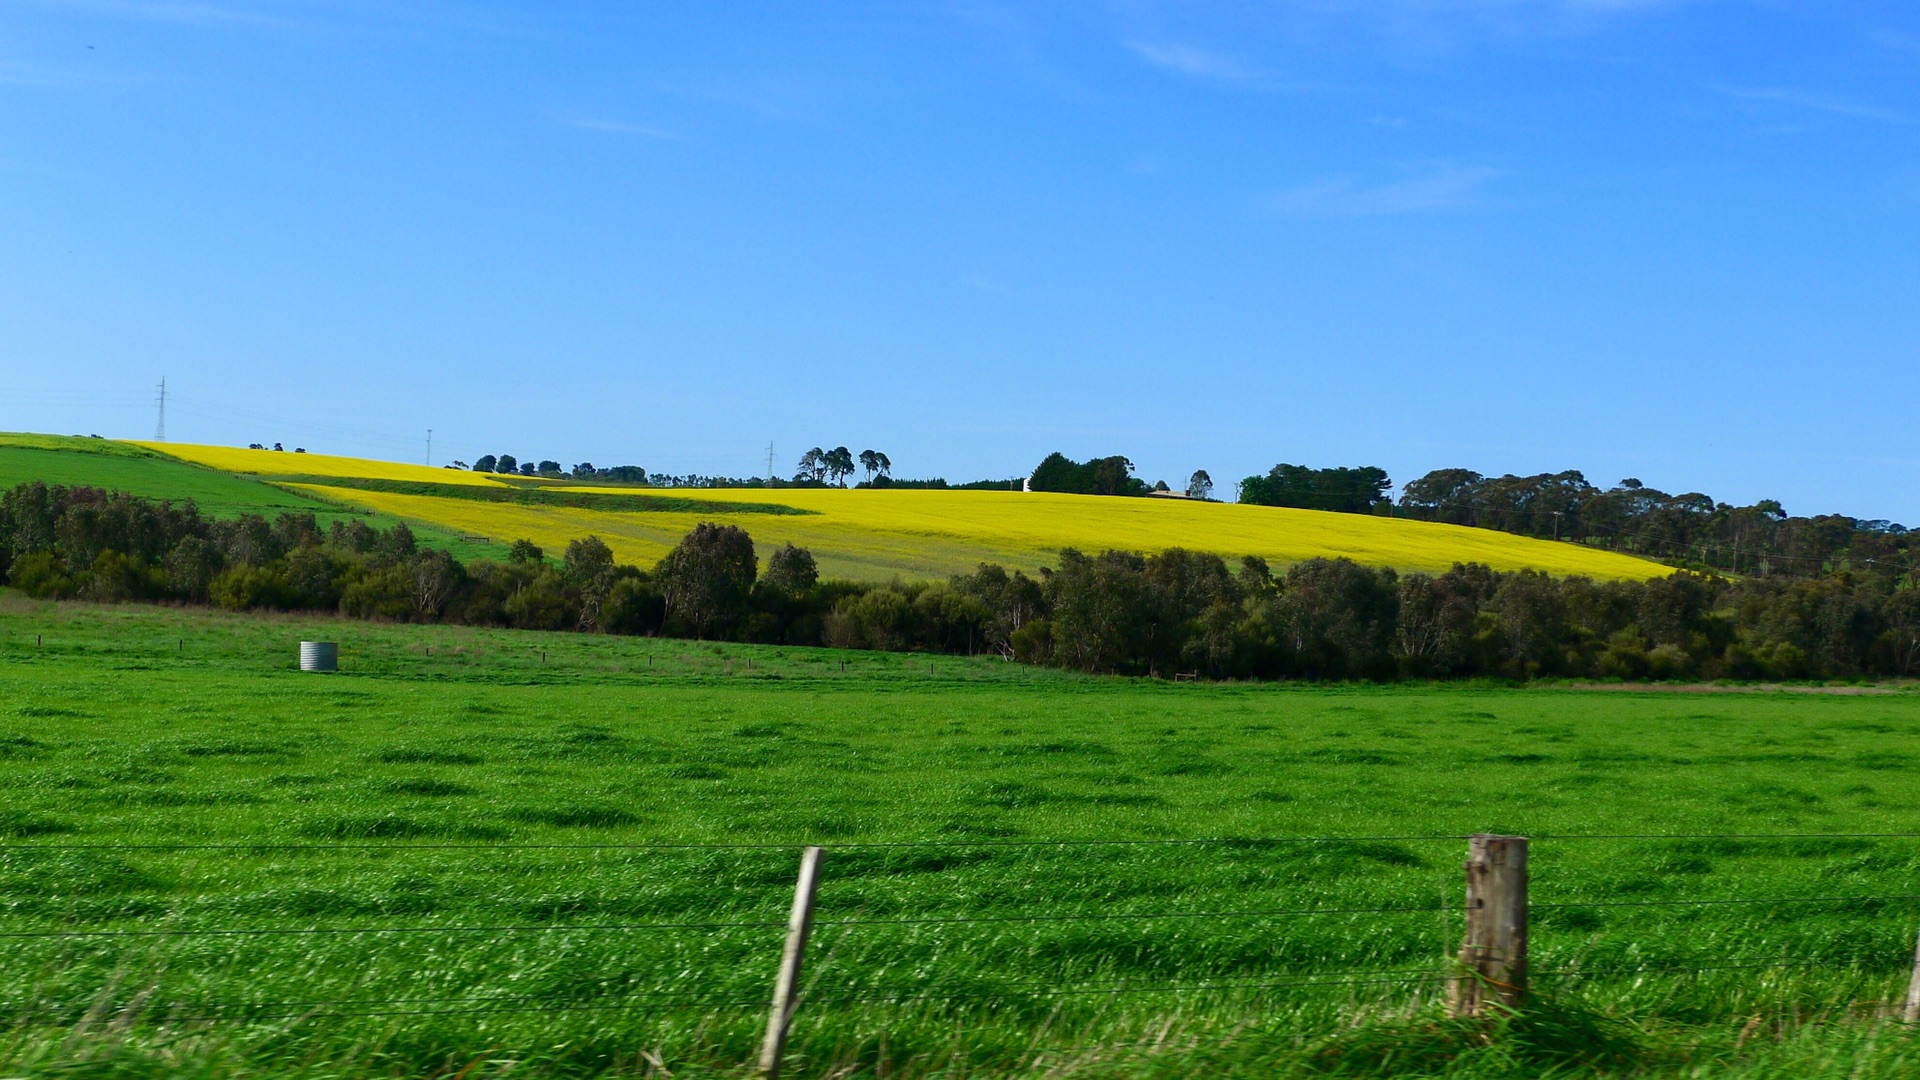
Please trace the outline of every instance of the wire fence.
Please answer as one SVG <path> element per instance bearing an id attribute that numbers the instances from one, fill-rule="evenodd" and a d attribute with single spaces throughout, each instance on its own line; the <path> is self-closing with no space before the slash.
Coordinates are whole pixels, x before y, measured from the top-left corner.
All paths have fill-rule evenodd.
<path id="1" fill-rule="evenodd" d="M 574 843 L 530 843 L 505 841 L 416 842 L 412 841 L 372 842 L 345 841 L 323 842 L 240 841 L 125 843 L 0 842 L 0 851 L 339 851 L 376 850 L 384 852 L 451 850 L 522 851 L 566 850 L 653 851 L 800 851 L 801 845 L 790 843 L 720 842 Z M 1336 835 L 1176 838 L 1079 838 L 1036 840 L 936 840 L 831 842 L 828 846 L 835 852 L 898 849 L 967 849 L 1104 847 L 1324 845 L 1387 842 L 1465 842 L 1470 835 L 1455 833 Z M 1752 840 L 1920 839 L 1920 832 L 1780 833 L 1726 833 L 1534 833 L 1531 838 L 1538 841 L 1680 840 L 1685 841 Z"/>
<path id="2" fill-rule="evenodd" d="M 1124 895 L 1082 898 L 1079 906 L 1036 892 L 1046 907 L 1003 910 L 1020 896 L 988 895 L 968 875 L 987 865 L 1017 884 L 1058 885 L 1062 867 L 1034 858 L 1097 848 L 1180 853 L 1166 879 L 1207 866 L 1207 848 L 1249 859 L 1266 850 L 1310 849 L 1331 858 L 1375 844 L 1465 844 L 1458 833 L 1356 836 L 851 842 L 829 847 L 824 880 L 834 885 L 832 857 L 913 850 L 988 853 L 993 861 L 924 867 L 860 866 L 852 884 L 912 874 L 902 892 L 927 902 L 923 910 L 877 911 L 874 895 L 829 890 L 810 926 L 847 940 L 866 931 L 881 935 L 867 951 L 840 954 L 841 943 L 827 944 L 798 1001 L 804 1012 L 860 1007 L 958 1008 L 1158 995 L 1257 997 L 1305 993 L 1436 993 L 1462 976 L 1449 958 L 1463 931 L 1466 901 L 1457 872 L 1429 862 L 1363 867 L 1392 880 L 1344 889 L 1283 881 L 1291 895 L 1316 892 L 1313 903 L 1181 906 Z M 110 977 L 89 992 L 57 979 L 65 993 L 49 994 L 15 982 L 0 1009 L 18 1025 L 57 1025 L 108 1013 L 163 1024 L 278 1023 L 369 1018 L 751 1011 L 769 1008 L 778 931 L 794 923 L 769 911 L 685 910 L 670 918 L 505 920 L 275 918 L 240 926 L 230 911 L 199 912 L 178 903 L 160 910 L 94 912 L 18 904 L 0 910 L 0 934 L 15 952 L 0 968 L 20 970 L 35 942 L 109 950 L 91 958 Z M 735 932 L 754 939 L 719 958 L 729 965 L 760 956 L 759 970 L 715 987 L 621 985 L 510 993 L 511 977 L 446 993 L 286 995 L 251 1001 L 228 994 L 245 986 L 245 970 L 206 975 L 207 996 L 165 994 L 167 980 L 197 974 L 177 956 L 151 984 L 128 990 L 114 942 L 395 939 L 511 943 L 583 936 L 625 942 L 650 935 L 694 951 Z M 1550 874 L 1547 888 L 1526 906 L 1546 917 L 1569 912 L 1744 912 L 1794 929 L 1795 913 L 1826 907 L 1867 922 L 1839 936 L 1777 934 L 1760 943 L 1776 955 L 1710 951 L 1742 938 L 1680 939 L 1673 956 L 1646 955 L 1646 941 L 1575 932 L 1541 936 L 1549 947 L 1528 975 L 1551 985 L 1667 977 L 1718 977 L 1765 971 L 1901 976 L 1910 960 L 1920 894 L 1879 890 L 1651 897 L 1564 894 Z M 545 844 L 188 842 L 173 843 L 2 843 L 0 860 L 69 854 L 258 856 L 288 852 L 341 855 L 484 852 L 495 869 L 544 852 L 778 856 L 793 845 L 750 843 Z M 1884 842 L 1920 840 L 1920 832 L 1798 833 L 1556 833 L 1534 837 L 1541 850 L 1593 842 Z M 966 937 L 972 927 L 992 936 L 1031 927 L 1038 935 L 1007 969 L 943 974 L 939 966 L 957 954 L 1008 946 L 998 938 Z M 1208 953 L 1189 975 L 1162 969 L 1207 952 L 1184 928 L 1232 934 L 1225 963 Z M 760 871 L 731 885 L 750 908 L 781 899 L 777 880 Z M 1373 939 L 1310 932 L 1317 921 L 1378 930 Z M 898 933 L 956 932 L 936 954 Z M 919 983 L 879 986 L 865 976 L 869 966 L 899 984 L 903 972 Z M 489 902 L 538 903 L 552 898 L 493 895 Z M 1398 917 L 1423 917 L 1426 928 L 1398 929 Z M 1652 933 L 1658 924 L 1633 924 L 1627 931 Z M 1383 890 L 1399 899 L 1368 902 Z"/>

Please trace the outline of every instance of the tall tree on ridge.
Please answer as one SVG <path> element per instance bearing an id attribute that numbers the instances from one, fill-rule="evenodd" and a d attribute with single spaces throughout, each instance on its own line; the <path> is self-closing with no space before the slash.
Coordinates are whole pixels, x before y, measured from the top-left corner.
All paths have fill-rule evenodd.
<path id="1" fill-rule="evenodd" d="M 827 452 L 824 456 L 824 461 L 826 476 L 829 483 L 836 483 L 840 486 L 845 487 L 845 478 L 851 475 L 855 468 L 852 452 L 844 445 Z"/>
<path id="2" fill-rule="evenodd" d="M 800 458 L 794 478 L 796 482 L 823 482 L 825 474 L 825 453 L 818 446 L 805 452 Z"/>

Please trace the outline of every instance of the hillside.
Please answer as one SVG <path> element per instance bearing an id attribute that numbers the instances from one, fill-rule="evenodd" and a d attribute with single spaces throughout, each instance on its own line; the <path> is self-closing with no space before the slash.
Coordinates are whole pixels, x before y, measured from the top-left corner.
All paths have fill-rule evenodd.
<path id="1" fill-rule="evenodd" d="M 88 438 L 0 432 L 0 491 L 31 480 L 70 486 L 83 485 L 123 491 L 149 499 L 191 500 L 205 513 L 217 518 L 231 518 L 247 512 L 271 518 L 281 513 L 313 513 L 323 527 L 343 518 L 355 518 L 378 528 L 387 528 L 397 520 L 367 508 L 324 500 L 261 479 L 188 462 L 131 443 Z M 461 558 L 486 557 L 487 546 L 462 541 L 458 533 L 421 521 L 411 521 L 423 544 L 448 550 Z"/>
<path id="2" fill-rule="evenodd" d="M 1477 529 L 1410 521 L 1232 504 L 1002 492 L 787 489 L 683 490 L 615 487 L 501 477 L 449 469 L 321 455 L 172 444 L 63 440 L 65 481 L 120 485 L 144 494 L 190 496 L 189 476 L 204 486 L 218 476 L 252 491 L 283 492 L 289 508 L 359 508 L 429 529 L 438 543 L 456 542 L 470 554 L 502 553 L 513 540 L 524 537 L 553 550 L 589 533 L 603 538 L 623 561 L 650 566 L 699 520 L 737 524 L 751 532 L 764 555 L 771 546 L 788 542 L 814 550 L 824 574 L 859 580 L 942 577 L 985 561 L 1034 569 L 1065 547 L 1154 551 L 1177 547 L 1265 558 L 1278 567 L 1312 557 L 1347 557 L 1367 565 L 1439 572 L 1456 562 L 1479 562 L 1501 570 L 1533 569 L 1606 579 L 1646 579 L 1667 573 L 1659 564 L 1617 554 Z M 100 477 L 92 480 L 81 458 L 95 457 Z M 0 479 L 10 483 L 26 478 L 10 468 Z"/>
<path id="3" fill-rule="evenodd" d="M 513 539 L 526 538 L 553 550 L 590 533 L 605 539 L 622 561 L 649 566 L 700 520 L 737 524 L 751 532 L 763 553 L 785 542 L 812 549 L 828 576 L 872 581 L 942 577 L 989 561 L 1031 570 L 1049 563 L 1060 548 L 1158 550 L 1181 546 L 1230 556 L 1259 555 L 1278 567 L 1312 557 L 1346 557 L 1367 565 L 1440 572 L 1457 561 L 1606 579 L 1646 579 L 1666 573 L 1659 564 L 1599 550 L 1450 525 L 1235 504 L 1007 492 L 804 489 L 650 489 L 536 480 L 326 455 L 0 433 L 0 488 L 31 479 L 114 488 L 153 498 L 191 499 L 213 516 L 313 512 L 325 522 L 351 515 L 378 525 L 405 519 L 431 544 L 465 557 L 502 556 Z"/>

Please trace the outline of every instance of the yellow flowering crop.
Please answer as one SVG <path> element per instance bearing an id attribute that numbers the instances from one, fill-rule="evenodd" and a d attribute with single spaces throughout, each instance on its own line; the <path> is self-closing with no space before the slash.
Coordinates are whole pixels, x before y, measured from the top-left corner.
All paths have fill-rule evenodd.
<path id="1" fill-rule="evenodd" d="M 1500 570 L 1533 569 L 1605 579 L 1642 579 L 1664 576 L 1668 568 L 1631 556 L 1493 531 L 1399 519 L 1223 503 L 1012 492 L 806 489 L 723 489 L 688 491 L 552 483 L 550 489 L 634 497 L 635 512 L 382 492 L 306 482 L 286 484 L 327 499 L 506 543 L 525 537 L 557 554 L 571 540 L 597 534 L 623 562 L 650 566 L 700 520 L 736 524 L 753 534 L 763 559 L 772 548 L 787 542 L 813 550 L 824 575 L 867 580 L 940 577 L 990 562 L 1032 570 L 1055 561 L 1059 549 L 1160 551 L 1176 546 L 1235 558 L 1248 554 L 1264 557 L 1277 568 L 1312 557 L 1347 557 L 1364 564 L 1439 573 L 1457 562 L 1479 562 Z M 142 442 L 150 449 L 219 470 L 268 477 L 317 477 L 507 487 L 489 474 L 323 455 Z M 657 512 L 644 509 L 648 495 L 743 506 L 741 512 Z M 773 514 L 746 509 L 752 503 L 785 505 L 807 513 Z"/>
<path id="2" fill-rule="evenodd" d="M 501 483 L 488 474 L 456 469 L 377 461 L 318 454 L 153 442 L 140 442 L 134 444 L 193 463 L 228 472 L 264 476 L 317 476 L 496 486 Z"/>
<path id="3" fill-rule="evenodd" d="M 493 539 L 501 545 L 525 537 L 557 553 L 569 541 L 593 534 L 606 541 L 622 561 L 650 566 L 700 520 L 740 525 L 754 536 L 763 558 L 775 546 L 788 542 L 812 549 L 826 575 L 868 580 L 939 577 L 990 561 L 1031 570 L 1054 561 L 1060 548 L 1156 551 L 1178 546 L 1227 556 L 1260 555 L 1278 567 L 1312 557 L 1347 557 L 1364 564 L 1438 572 L 1457 562 L 1479 562 L 1505 571 L 1526 568 L 1606 579 L 1643 579 L 1665 575 L 1667 568 L 1645 560 L 1580 546 L 1451 525 L 1270 507 L 1155 499 L 1078 496 L 1040 493 L 807 489 L 730 489 L 683 491 L 565 485 L 566 490 L 630 496 L 642 507 L 647 496 L 681 496 L 711 503 L 774 503 L 809 511 L 803 514 L 625 511 L 507 503 L 293 484 L 325 498 Z"/>

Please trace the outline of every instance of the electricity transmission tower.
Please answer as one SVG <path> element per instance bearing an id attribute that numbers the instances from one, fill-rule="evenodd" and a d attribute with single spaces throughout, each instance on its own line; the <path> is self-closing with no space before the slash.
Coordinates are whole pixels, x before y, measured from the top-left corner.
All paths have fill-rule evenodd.
<path id="1" fill-rule="evenodd" d="M 155 440 L 163 443 L 166 439 L 165 428 L 166 382 L 164 375 L 158 386 L 158 415 Z"/>

